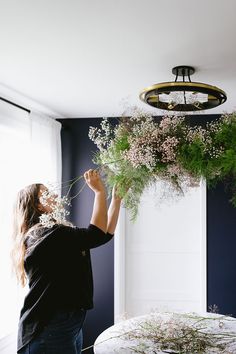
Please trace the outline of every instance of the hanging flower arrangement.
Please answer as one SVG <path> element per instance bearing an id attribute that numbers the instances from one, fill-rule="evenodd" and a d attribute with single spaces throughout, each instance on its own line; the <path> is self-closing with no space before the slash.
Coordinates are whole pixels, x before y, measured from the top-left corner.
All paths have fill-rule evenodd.
<path id="1" fill-rule="evenodd" d="M 139 202 L 144 189 L 157 181 L 164 181 L 171 189 L 171 195 L 174 190 L 178 194 L 182 193 L 191 187 L 198 185 L 201 178 L 204 178 L 209 186 L 213 186 L 219 181 L 225 180 L 230 181 L 232 194 L 231 202 L 236 206 L 236 113 L 226 114 L 215 121 L 202 126 L 190 126 L 183 116 L 164 116 L 161 120 L 157 121 L 151 116 L 147 114 L 136 112 L 132 117 L 120 119 L 117 125 L 112 125 L 108 119 L 103 119 L 100 128 L 90 127 L 89 138 L 98 146 L 98 150 L 93 161 L 104 171 L 106 183 L 110 187 L 117 185 L 120 196 L 124 198 L 124 205 L 130 210 L 133 220 L 137 215 Z"/>

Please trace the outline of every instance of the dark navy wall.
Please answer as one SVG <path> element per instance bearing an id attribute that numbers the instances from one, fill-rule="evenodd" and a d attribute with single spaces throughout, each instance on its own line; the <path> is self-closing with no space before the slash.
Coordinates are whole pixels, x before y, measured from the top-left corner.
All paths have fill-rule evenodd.
<path id="1" fill-rule="evenodd" d="M 225 183 L 220 183 L 214 188 L 207 189 L 207 309 L 215 305 L 217 306 L 218 310 L 221 314 L 227 314 L 236 317 L 236 208 L 234 208 L 230 202 L 231 195 L 229 190 L 226 190 Z M 204 125 L 206 121 L 214 121 L 215 119 L 220 117 L 220 115 L 194 115 L 190 117 L 191 124 L 200 124 Z"/>
<path id="2" fill-rule="evenodd" d="M 208 306 L 217 305 L 219 313 L 231 315 L 236 317 L 236 210 L 229 201 L 231 194 L 226 192 L 223 183 L 219 183 L 215 189 L 208 190 L 207 195 L 207 280 L 207 292 L 208 290 L 207 300 Z"/>
<path id="3" fill-rule="evenodd" d="M 84 348 L 93 344 L 98 335 L 104 330 L 114 324 L 114 249 L 113 240 L 108 243 L 91 251 L 92 264 L 94 279 L 94 309 L 88 311 L 85 323 L 83 328 L 84 336 Z M 96 150 L 96 147 L 93 142 L 89 140 L 88 135 L 89 126 L 99 126 L 101 119 L 87 119 L 71 119 L 59 120 L 63 123 L 62 135 L 62 150 L 63 182 L 81 175 L 88 169 L 97 167 L 92 162 L 93 155 Z M 86 186 L 78 197 L 73 199 L 72 206 L 71 221 L 76 225 L 80 227 L 87 227 L 91 217 L 94 195 L 92 191 Z M 84 184 L 83 178 L 75 187 L 72 191 L 72 195 L 75 195 Z M 84 353 L 93 353 L 93 350 L 88 350 Z"/>

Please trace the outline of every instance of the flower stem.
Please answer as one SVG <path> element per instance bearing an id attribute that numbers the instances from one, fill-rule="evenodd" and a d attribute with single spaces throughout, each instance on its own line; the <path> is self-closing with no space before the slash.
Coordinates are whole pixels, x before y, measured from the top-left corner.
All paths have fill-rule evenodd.
<path id="1" fill-rule="evenodd" d="M 75 196 L 71 197 L 71 200 L 75 198 L 82 192 L 85 187 L 87 183 L 85 182 L 79 191 Z"/>
<path id="2" fill-rule="evenodd" d="M 80 176 L 75 178 L 76 179 L 72 182 L 66 195 L 67 198 L 74 184 L 80 180 L 82 177 L 83 179 L 83 175 Z"/>

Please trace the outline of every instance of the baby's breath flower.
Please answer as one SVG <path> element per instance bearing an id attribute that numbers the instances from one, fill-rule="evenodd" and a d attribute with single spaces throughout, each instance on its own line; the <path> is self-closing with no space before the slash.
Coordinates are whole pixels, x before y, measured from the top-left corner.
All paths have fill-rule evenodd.
<path id="1" fill-rule="evenodd" d="M 103 151 L 107 149 L 105 148 L 108 148 L 112 137 L 113 131 L 113 130 L 110 123 L 107 118 L 104 118 L 100 124 L 101 128 L 90 127 L 88 135 L 91 140 L 95 143 L 100 151 Z"/>
<path id="2" fill-rule="evenodd" d="M 66 221 L 66 217 L 71 213 L 65 208 L 71 205 L 71 201 L 70 200 L 67 196 L 59 197 L 59 196 L 55 194 L 55 190 L 53 189 L 48 189 L 44 191 L 43 191 L 41 196 L 40 199 L 40 203 L 44 206 L 46 207 L 50 207 L 51 212 L 46 212 L 41 215 L 40 218 L 40 222 L 43 226 L 50 227 L 51 227 L 57 223 L 58 224 L 65 223 Z"/>
<path id="3" fill-rule="evenodd" d="M 40 223 L 44 226 L 50 228 L 55 225 L 55 221 L 52 217 L 52 215 L 44 213 L 44 215 L 43 213 L 40 217 Z"/>

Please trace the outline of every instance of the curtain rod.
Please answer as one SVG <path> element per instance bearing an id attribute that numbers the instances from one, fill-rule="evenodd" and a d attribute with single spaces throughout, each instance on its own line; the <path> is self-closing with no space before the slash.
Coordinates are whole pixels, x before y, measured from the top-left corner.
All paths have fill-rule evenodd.
<path id="1" fill-rule="evenodd" d="M 29 113 L 32 111 L 22 106 L 17 104 L 2 97 L 0 97 L 0 101 L 1 100 L 14 106 L 25 111 Z"/>

